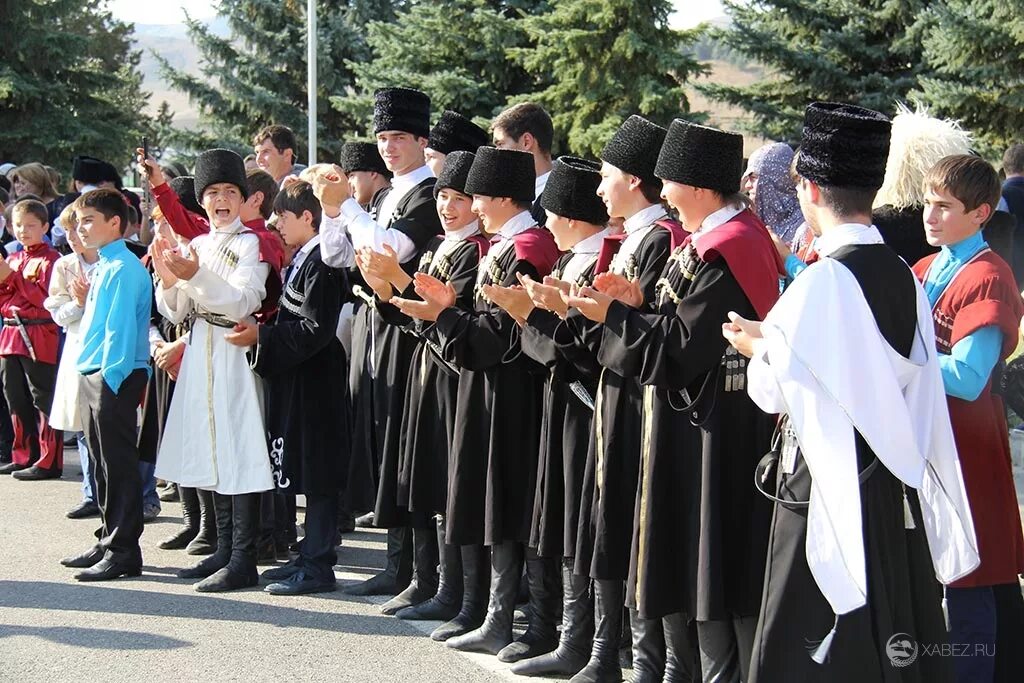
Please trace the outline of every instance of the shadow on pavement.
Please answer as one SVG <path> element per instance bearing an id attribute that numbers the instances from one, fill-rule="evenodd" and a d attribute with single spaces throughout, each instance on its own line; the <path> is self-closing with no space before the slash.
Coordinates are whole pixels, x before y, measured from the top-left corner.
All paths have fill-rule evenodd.
<path id="1" fill-rule="evenodd" d="M 364 600 L 347 596 L 340 592 L 320 594 L 314 597 L 323 603 L 323 609 L 314 611 L 286 606 L 289 597 L 265 595 L 266 602 L 255 603 L 211 595 L 187 595 L 136 590 L 124 587 L 134 582 L 144 583 L 144 579 L 119 579 L 117 588 L 94 585 L 68 584 L 40 581 L 0 581 L 0 608 L 57 610 L 63 612 L 97 612 L 158 617 L 174 617 L 268 624 L 276 626 L 305 628 L 363 635 L 387 635 L 423 637 L 423 634 L 393 617 L 334 612 L 331 602 L 348 601 L 365 604 Z"/>
<path id="2" fill-rule="evenodd" d="M 55 644 L 97 649 L 138 650 L 168 650 L 194 646 L 193 643 L 159 635 L 132 631 L 120 631 L 79 627 L 37 627 L 17 625 L 0 624 L 0 639 L 17 636 L 37 637 Z"/>

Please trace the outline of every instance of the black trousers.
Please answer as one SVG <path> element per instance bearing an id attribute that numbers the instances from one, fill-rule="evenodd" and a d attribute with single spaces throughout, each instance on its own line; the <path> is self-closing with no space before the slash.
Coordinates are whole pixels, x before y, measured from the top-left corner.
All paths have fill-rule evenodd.
<path id="1" fill-rule="evenodd" d="M 322 495 L 306 493 L 305 535 L 300 545 L 300 557 L 302 564 L 309 573 L 330 581 L 334 577 L 333 568 L 337 561 L 337 553 L 336 548 L 338 499 L 337 495 Z"/>
<path id="2" fill-rule="evenodd" d="M 106 557 L 124 564 L 141 564 L 142 560 L 139 539 L 143 531 L 141 482 L 139 471 L 139 452 L 137 442 L 137 412 L 147 381 L 147 371 L 137 368 L 124 380 L 116 394 L 109 387 L 98 372 L 83 376 L 80 386 L 79 407 L 96 483 L 96 498 L 100 509 L 102 526 L 99 535 L 99 544 L 106 552 Z"/>
<path id="3" fill-rule="evenodd" d="M 0 374 L 3 380 L 3 391 L 12 424 L 12 458 L 14 462 L 26 465 L 34 464 L 45 469 L 62 469 L 63 457 L 63 435 L 49 427 L 47 417 L 52 408 L 57 374 L 57 365 L 33 360 L 25 356 L 11 355 L 0 358 Z"/>
<path id="4" fill-rule="evenodd" d="M 10 415 L 10 411 L 2 390 L 2 373 L 0 373 L 0 462 L 10 462 L 14 439 L 14 435 L 13 426 Z"/>

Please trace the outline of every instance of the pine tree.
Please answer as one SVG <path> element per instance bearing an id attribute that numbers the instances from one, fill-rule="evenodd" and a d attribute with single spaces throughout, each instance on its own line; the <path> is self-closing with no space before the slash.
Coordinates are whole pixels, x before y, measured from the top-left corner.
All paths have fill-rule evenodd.
<path id="1" fill-rule="evenodd" d="M 217 36 L 208 26 L 188 18 L 188 34 L 203 54 L 202 76 L 194 76 L 175 70 L 163 59 L 160 72 L 173 87 L 187 93 L 200 110 L 200 130 L 180 135 L 174 142 L 197 150 L 217 145 L 249 152 L 252 136 L 263 126 L 274 122 L 291 127 L 299 140 L 299 156 L 303 158 L 308 130 L 307 107 L 306 2 L 299 0 L 218 0 L 218 14 L 227 20 L 230 36 Z M 374 19 L 393 19 L 395 2 L 387 0 L 318 0 L 318 146 L 321 159 L 336 158 L 346 132 L 355 125 L 348 114 L 330 107 L 327 98 L 330 94 L 348 91 L 354 83 L 349 61 L 357 63 L 370 58 L 364 37 L 365 24 Z"/>
<path id="2" fill-rule="evenodd" d="M 1024 118 L 1024 19 L 1018 3 L 1008 3 L 995 0 L 945 0 L 922 17 L 921 26 L 925 32 L 925 57 L 930 73 L 921 80 L 921 98 L 930 105 L 934 113 L 958 119 L 977 136 L 979 151 L 997 160 L 1008 145 L 1022 141 L 1022 122 Z"/>
<path id="3" fill-rule="evenodd" d="M 700 85 L 700 89 L 714 99 L 742 107 L 754 116 L 748 129 L 769 139 L 793 141 L 799 136 L 803 112 L 809 102 L 819 100 L 853 103 L 888 113 L 916 87 L 923 69 L 921 31 L 916 28 L 916 16 L 934 0 L 756 0 L 741 2 L 724 2 L 732 24 L 730 28 L 713 32 L 713 36 L 731 48 L 765 66 L 769 78 L 745 87 L 716 84 Z"/>
<path id="4" fill-rule="evenodd" d="M 528 36 L 537 44 L 533 47 L 512 50 L 512 55 L 542 86 L 515 99 L 534 101 L 544 106 L 552 115 L 557 138 L 555 151 L 596 156 L 626 116 L 637 113 L 666 125 L 677 116 L 693 117 L 683 87 L 692 77 L 702 72 L 702 66 L 687 53 L 698 36 L 698 31 L 679 32 L 667 26 L 673 3 L 663 0 L 564 0 L 555 4 L 553 11 L 524 20 Z"/>
<path id="5" fill-rule="evenodd" d="M 509 49 L 526 45 L 528 41 L 521 17 L 547 10 L 547 2 L 477 0 L 437 0 L 433 2 L 412 3 L 392 22 L 373 22 L 367 28 L 367 39 L 374 59 L 348 64 L 356 76 L 357 92 L 341 93 L 331 98 L 333 106 L 352 117 L 351 135 L 364 138 L 372 132 L 372 94 L 379 87 L 400 86 L 417 88 L 430 95 L 435 114 L 446 108 L 458 111 L 485 126 L 509 99 L 534 85 L 527 73 L 507 58 Z"/>
<path id="6" fill-rule="evenodd" d="M 174 113 L 165 99 L 159 106 L 156 115 L 151 119 L 146 127 L 146 133 L 151 155 L 157 160 L 161 159 L 174 135 Z"/>
<path id="7" fill-rule="evenodd" d="M 102 0 L 7 0 L 0 4 L 0 26 L 5 27 L 0 45 L 0 160 L 21 162 L 40 161 L 68 173 L 73 155 L 86 154 L 103 158 L 120 167 L 128 164 L 147 121 L 143 112 L 149 95 L 141 90 L 142 77 L 138 69 L 139 53 L 131 48 L 132 25 L 114 20 Z"/>

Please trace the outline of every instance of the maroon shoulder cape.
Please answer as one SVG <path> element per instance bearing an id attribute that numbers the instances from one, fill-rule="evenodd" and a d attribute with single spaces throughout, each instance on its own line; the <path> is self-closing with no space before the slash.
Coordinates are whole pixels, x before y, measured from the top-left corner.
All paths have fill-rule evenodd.
<path id="1" fill-rule="evenodd" d="M 537 270 L 540 275 L 548 275 L 560 254 L 553 236 L 546 228 L 534 227 L 516 235 L 513 239 L 517 258 L 531 263 Z"/>
<path id="2" fill-rule="evenodd" d="M 765 317 L 779 297 L 779 280 L 785 272 L 782 262 L 765 226 L 748 208 L 724 224 L 701 236 L 694 244 L 699 257 L 706 262 L 722 257 L 760 317 Z"/>

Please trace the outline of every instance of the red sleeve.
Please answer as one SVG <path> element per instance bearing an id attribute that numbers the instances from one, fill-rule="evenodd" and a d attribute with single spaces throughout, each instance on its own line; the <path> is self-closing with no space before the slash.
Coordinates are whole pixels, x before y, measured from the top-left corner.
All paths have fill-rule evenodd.
<path id="1" fill-rule="evenodd" d="M 209 232 L 209 224 L 200 217 L 188 211 L 181 202 L 178 196 L 169 184 L 165 183 L 151 189 L 157 201 L 161 211 L 175 233 L 189 240 Z"/>

